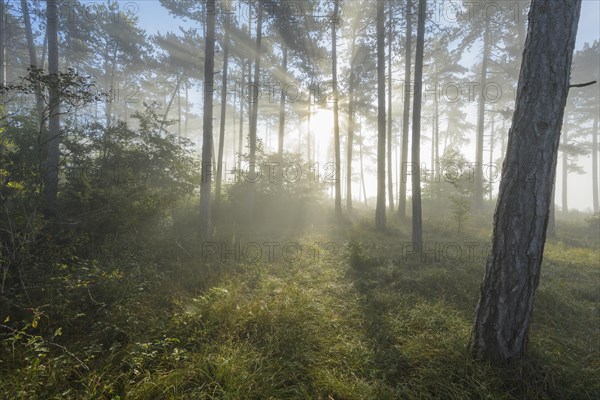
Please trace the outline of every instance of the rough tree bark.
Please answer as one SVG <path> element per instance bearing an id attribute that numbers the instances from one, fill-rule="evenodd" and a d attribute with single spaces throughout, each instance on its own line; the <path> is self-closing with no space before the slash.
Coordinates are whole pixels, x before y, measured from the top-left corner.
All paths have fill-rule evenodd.
<path id="1" fill-rule="evenodd" d="M 403 120 L 401 146 L 401 170 L 399 187 L 398 210 L 398 214 L 401 219 L 406 219 L 406 204 L 407 182 L 408 139 L 409 133 L 410 103 L 411 67 L 412 41 L 412 1 L 408 0 L 406 7 L 406 31 L 405 54 L 404 100 L 403 109 Z"/>
<path id="2" fill-rule="evenodd" d="M 534 0 L 531 5 L 525 49 L 521 67 L 513 122 L 509 134 L 507 152 L 503 165 L 499 194 L 495 213 L 491 254 L 487 262 L 469 348 L 473 356 L 499 364 L 505 364 L 520 358 L 525 353 L 535 294 L 538 283 L 546 235 L 552 188 L 555 176 L 560 133 L 569 85 L 570 70 L 582 0 Z"/>
<path id="3" fill-rule="evenodd" d="M 421 197 L 420 144 L 421 114 L 423 67 L 424 42 L 426 11 L 426 0 L 419 0 L 417 32 L 415 64 L 415 85 L 413 113 L 412 140 L 412 151 L 411 155 L 412 171 L 412 240 L 417 252 L 420 252 L 422 240 L 422 220 Z"/>
<path id="4" fill-rule="evenodd" d="M 386 223 L 386 201 L 385 197 L 386 193 L 385 182 L 386 138 L 386 114 L 385 105 L 386 101 L 385 92 L 385 42 L 384 11 L 384 1 L 377 1 L 377 19 L 376 23 L 377 49 L 377 84 L 378 92 L 377 96 L 378 100 L 378 130 L 377 153 L 377 200 L 375 218 L 375 225 L 377 230 L 381 230 L 385 229 Z"/>
<path id="5" fill-rule="evenodd" d="M 203 126 L 202 161 L 201 170 L 200 205 L 200 232 L 202 237 L 206 238 L 210 235 L 211 221 L 211 205 L 212 171 L 213 131 L 213 103 L 214 81 L 214 61 L 215 39 L 215 23 L 216 15 L 215 0 L 207 0 L 206 5 L 207 20 L 204 61 L 204 93 Z"/>

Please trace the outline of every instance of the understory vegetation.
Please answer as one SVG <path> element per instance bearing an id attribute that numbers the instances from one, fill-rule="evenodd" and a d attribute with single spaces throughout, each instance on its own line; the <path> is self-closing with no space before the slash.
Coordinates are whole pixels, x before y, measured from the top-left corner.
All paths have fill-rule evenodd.
<path id="1" fill-rule="evenodd" d="M 26 274 L 27 284 L 8 285 L 3 296 L 0 377 L 0 397 L 16 399 L 335 399 L 485 398 L 502 399 L 533 398 L 592 399 L 600 396 L 600 355 L 598 343 L 598 240 L 594 228 L 584 223 L 567 225 L 547 244 L 532 326 L 528 357 L 517 365 L 502 369 L 472 360 L 466 348 L 483 271 L 487 231 L 471 221 L 458 237 L 455 228 L 428 227 L 433 236 L 424 258 L 411 254 L 409 234 L 403 224 L 392 224 L 386 233 L 377 233 L 365 222 L 369 215 L 358 213 L 342 227 L 325 222 L 294 230 L 262 230 L 251 235 L 232 225 L 212 241 L 201 243 L 189 221 L 196 204 L 180 204 L 170 217 L 170 225 L 152 233 L 105 238 L 105 246 L 97 254 L 84 256 L 55 243 L 75 244 L 74 237 L 40 238 L 27 267 L 35 266 L 36 276 Z"/>

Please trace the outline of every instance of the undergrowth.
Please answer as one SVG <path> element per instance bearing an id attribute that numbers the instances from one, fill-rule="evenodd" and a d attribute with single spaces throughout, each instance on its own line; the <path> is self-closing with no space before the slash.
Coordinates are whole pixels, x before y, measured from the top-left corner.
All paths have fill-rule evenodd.
<path id="1" fill-rule="evenodd" d="M 95 321 L 80 315 L 89 325 L 78 324 L 76 318 L 52 336 L 39 333 L 41 324 L 53 325 L 43 308 L 32 313 L 31 323 L 2 338 L 0 373 L 0 397 L 10 399 L 318 399 L 330 400 L 399 399 L 592 399 L 600 397 L 599 302 L 598 246 L 577 247 L 558 240 L 548 242 L 534 313 L 527 359 L 510 368 L 499 368 L 470 359 L 467 348 L 483 267 L 481 260 L 422 259 L 403 253 L 400 244 L 408 238 L 402 227 L 383 234 L 356 225 L 347 236 L 334 229 L 288 239 L 302 247 L 306 256 L 294 259 L 248 260 L 209 262 L 193 251 L 192 241 L 178 243 L 189 253 L 167 274 L 151 268 L 139 276 L 151 282 L 134 286 L 135 295 L 123 296 L 120 292 L 133 289 L 126 277 L 104 275 L 105 290 L 88 295 Z M 474 230 L 455 240 L 467 241 L 482 237 Z M 436 231 L 431 242 L 447 240 L 447 233 Z M 335 243 L 336 252 L 323 253 L 323 243 Z M 331 253 L 334 257 L 313 256 Z"/>

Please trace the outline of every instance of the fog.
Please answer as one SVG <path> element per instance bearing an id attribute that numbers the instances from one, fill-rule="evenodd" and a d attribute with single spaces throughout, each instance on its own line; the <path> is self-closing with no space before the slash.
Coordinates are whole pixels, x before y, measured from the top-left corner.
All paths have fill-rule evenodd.
<path id="1" fill-rule="evenodd" d="M 593 0 L 476 1 L 448 0 L 46 0 L 0 0 L 0 399 L 341 399 L 600 398 L 600 350 L 597 338 L 600 279 L 599 121 L 600 113 L 600 2 Z"/>

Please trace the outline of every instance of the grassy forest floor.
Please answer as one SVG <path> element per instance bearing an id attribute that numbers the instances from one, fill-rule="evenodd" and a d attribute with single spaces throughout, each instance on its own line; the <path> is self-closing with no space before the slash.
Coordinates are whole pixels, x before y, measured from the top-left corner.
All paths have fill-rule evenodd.
<path id="1" fill-rule="evenodd" d="M 165 273 L 160 267 L 148 265 L 139 282 L 132 283 L 133 276 L 109 276 L 101 288 L 83 285 L 75 289 L 86 306 L 86 311 L 69 312 L 68 293 L 62 301 L 69 317 L 57 321 L 47 312 L 34 310 L 33 323 L 3 341 L 0 356 L 0 397 L 8 399 L 350 399 L 600 399 L 599 299 L 600 294 L 599 245 L 596 232 L 574 224 L 564 224 L 557 237 L 547 243 L 531 329 L 528 357 L 517 365 L 501 369 L 469 359 L 467 346 L 484 265 L 479 246 L 488 241 L 489 231 L 472 226 L 458 236 L 454 227 L 426 227 L 430 253 L 425 261 L 410 255 L 408 230 L 393 223 L 386 233 L 376 233 L 363 217 L 344 225 L 307 229 L 302 234 L 275 232 L 229 235 L 226 250 L 240 245 L 239 253 L 219 253 L 223 242 L 216 240 L 200 249 L 190 238 L 170 242 L 171 249 L 162 255 L 175 267 Z M 464 255 L 466 248 L 474 249 L 473 257 Z M 253 257 L 259 247 L 263 257 Z M 456 258 L 456 248 L 464 253 Z"/>

